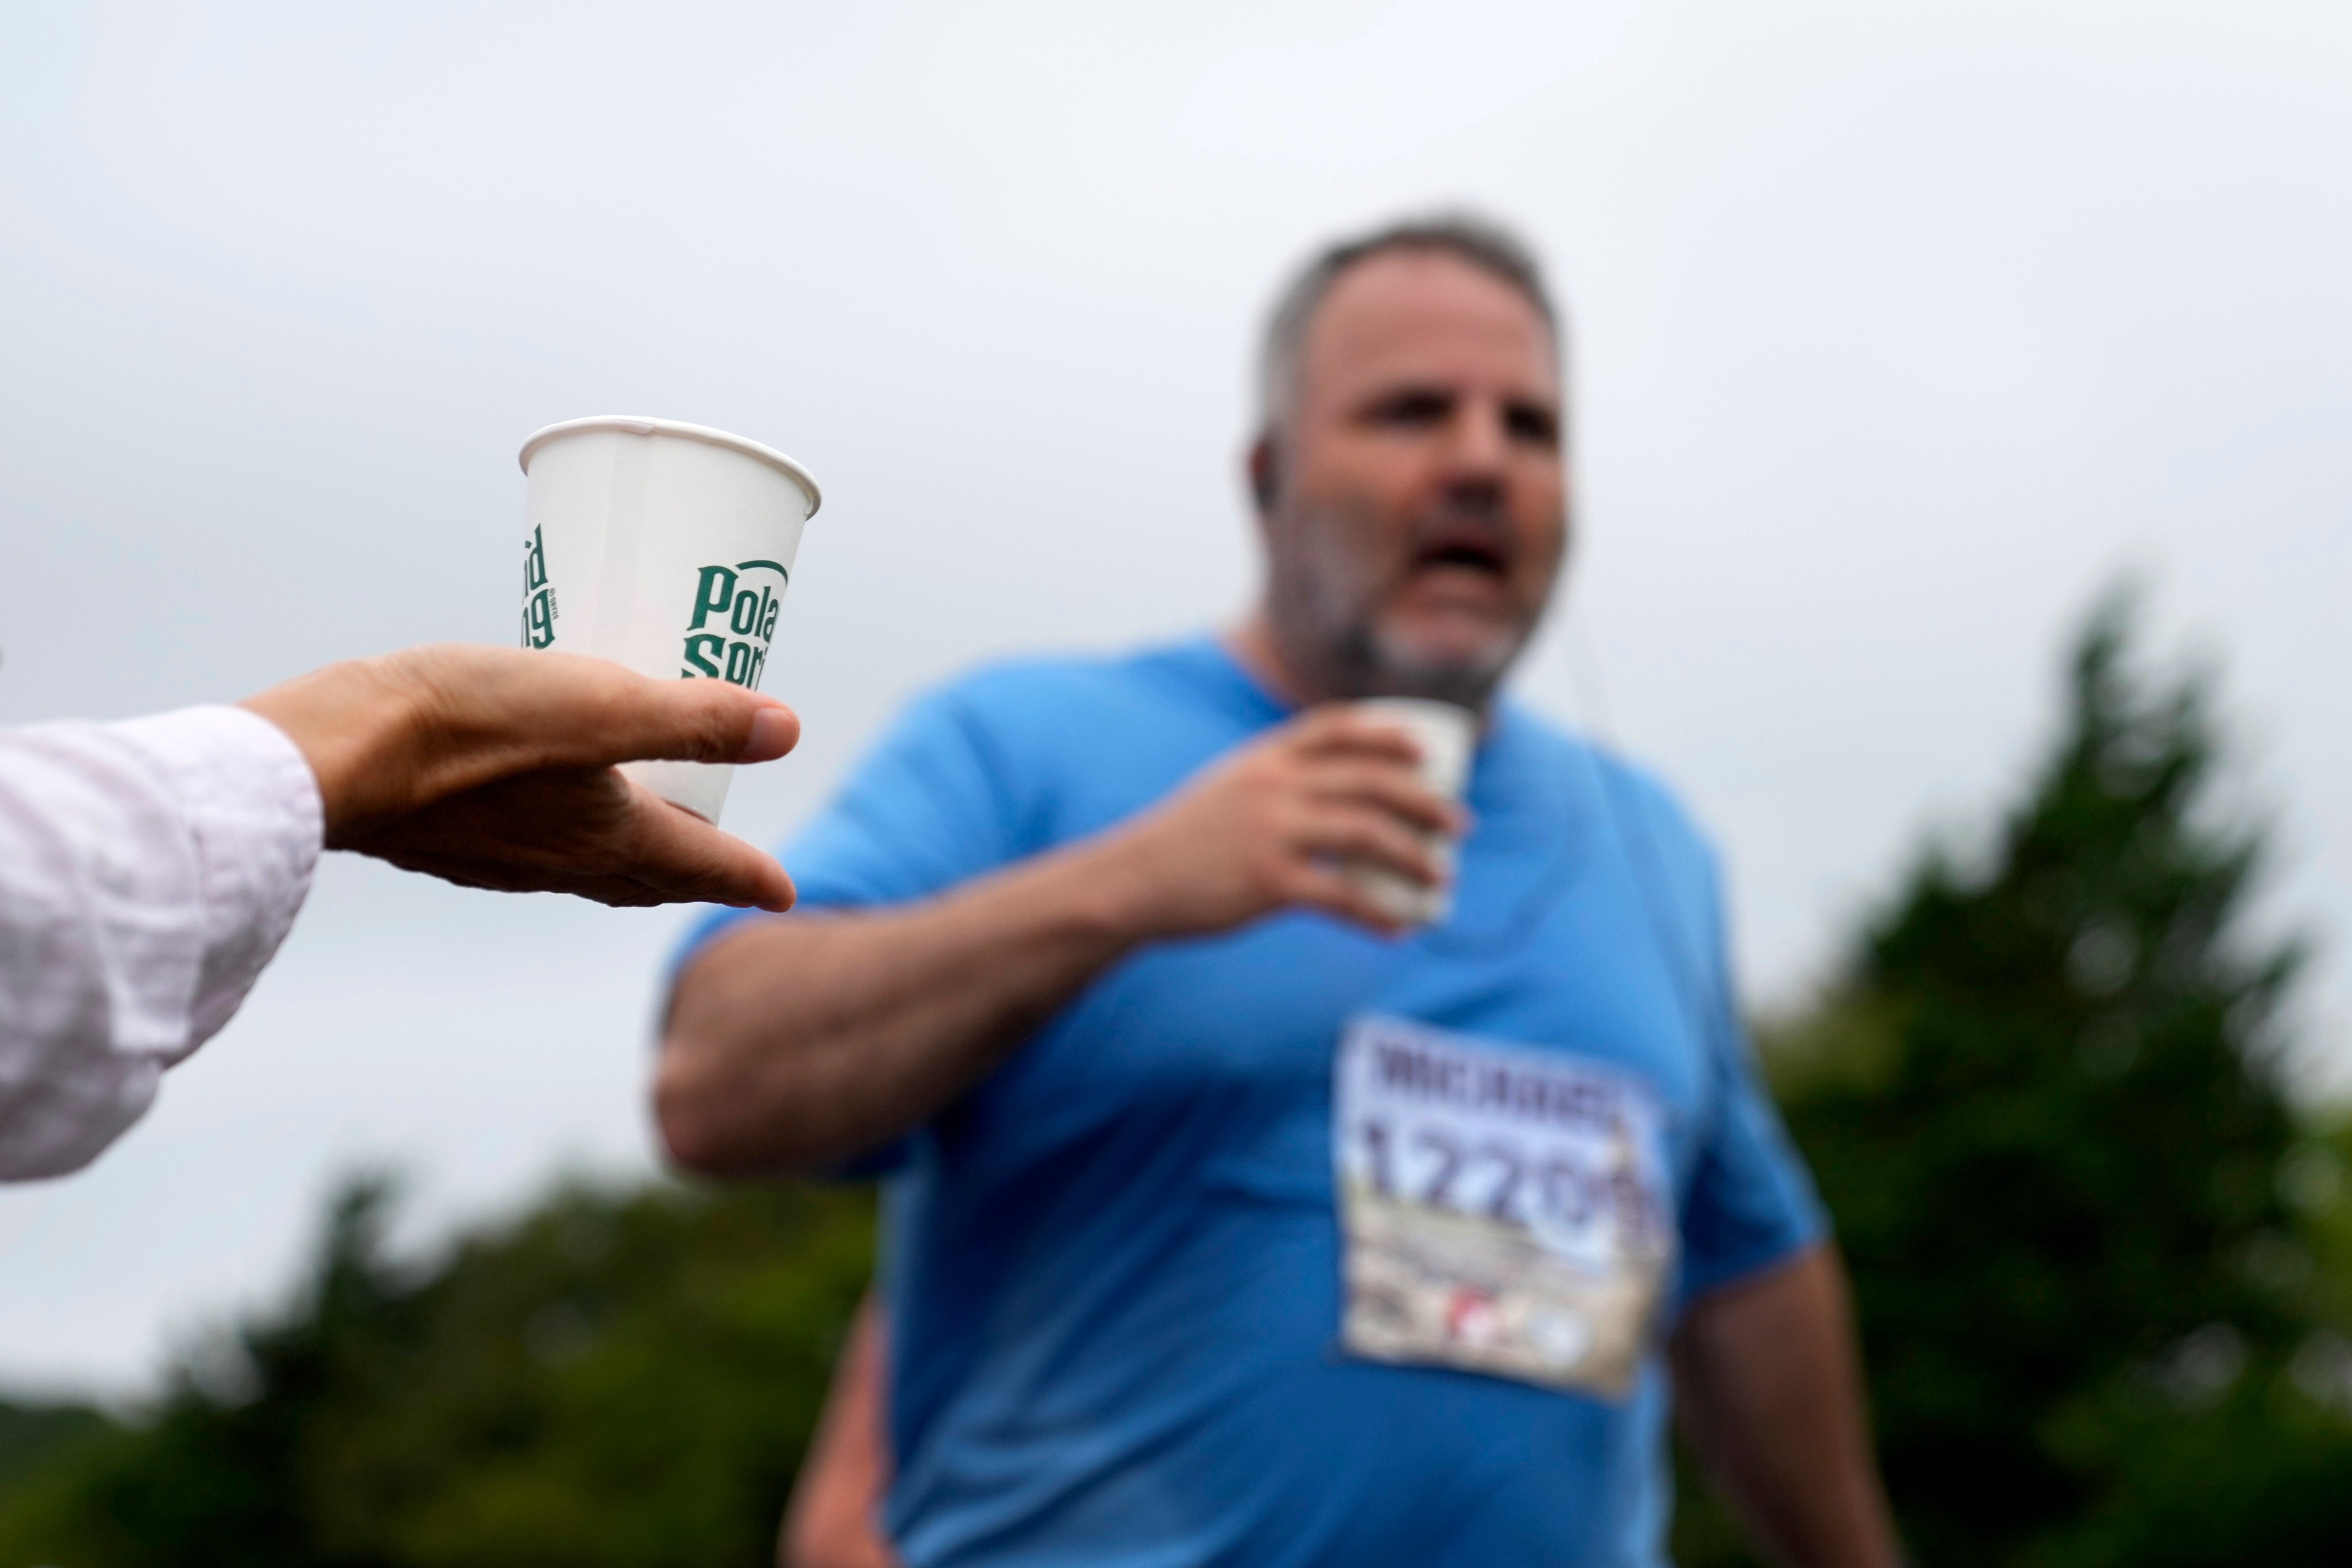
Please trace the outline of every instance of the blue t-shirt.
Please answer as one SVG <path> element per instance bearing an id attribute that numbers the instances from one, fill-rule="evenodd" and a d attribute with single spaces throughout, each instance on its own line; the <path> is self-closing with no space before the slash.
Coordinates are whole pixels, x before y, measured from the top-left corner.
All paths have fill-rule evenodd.
<path id="1" fill-rule="evenodd" d="M 1654 1564 L 1665 1561 L 1667 1386 L 1654 1345 L 1627 1396 L 1612 1401 L 1471 1372 L 1354 1360 L 1340 1348 L 1341 1272 L 1332 1161 L 1333 1052 L 1349 1021 L 1370 1013 L 1582 1058 L 1645 1085 L 1657 1108 L 1679 1259 L 1665 1309 L 1817 1241 L 1824 1224 L 1806 1175 L 1751 1068 L 1734 1010 L 1713 858 L 1673 801 L 1644 774 L 1507 703 L 1475 753 L 1453 914 L 1418 937 L 1391 941 L 1313 912 L 1277 915 L 1220 936 L 1150 945 L 1107 969 L 986 1081 L 884 1154 L 894 1481 L 884 1519 L 909 1568 L 952 1564 Z M 917 703 L 785 856 L 805 908 L 889 905 L 920 898 L 1125 820 L 1289 712 L 1204 638 L 1128 658 L 1028 661 L 979 672 Z M 740 915 L 727 911 L 696 931 L 697 944 Z"/>

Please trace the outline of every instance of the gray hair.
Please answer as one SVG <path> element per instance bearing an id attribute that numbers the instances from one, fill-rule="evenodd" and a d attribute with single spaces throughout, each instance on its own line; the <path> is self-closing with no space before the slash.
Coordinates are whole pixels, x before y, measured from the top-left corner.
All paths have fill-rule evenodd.
<path id="1" fill-rule="evenodd" d="M 1433 252 L 1452 257 L 1490 274 L 1517 290 L 1528 300 L 1557 339 L 1559 322 L 1533 247 L 1506 225 L 1471 212 L 1433 214 L 1394 222 L 1371 232 L 1331 244 L 1307 261 L 1279 295 L 1269 316 L 1261 346 L 1258 391 L 1261 428 L 1271 431 L 1291 412 L 1300 384 L 1305 342 L 1312 319 L 1341 276 L 1359 263 L 1390 252 Z"/>

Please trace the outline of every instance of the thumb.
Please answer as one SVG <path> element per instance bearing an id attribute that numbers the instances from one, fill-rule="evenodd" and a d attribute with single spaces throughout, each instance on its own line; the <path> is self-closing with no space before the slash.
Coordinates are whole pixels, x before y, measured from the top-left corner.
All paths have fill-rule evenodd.
<path id="1" fill-rule="evenodd" d="M 621 701 L 629 711 L 614 714 L 604 738 L 610 761 L 659 760 L 753 764 L 780 758 L 789 752 L 800 739 L 801 722 L 793 710 L 781 701 L 722 681 L 705 679 L 661 681 L 639 678 Z"/>
<path id="2" fill-rule="evenodd" d="M 413 648 L 319 672 L 263 694 L 249 705 L 295 737 L 322 779 L 356 777 L 363 787 L 344 789 L 341 813 L 345 827 L 417 809 L 499 779 L 551 768 L 597 768 L 642 759 L 753 763 L 782 756 L 799 741 L 800 721 L 782 702 L 716 679 L 655 679 L 601 658 L 570 653 L 447 644 Z M 333 746 L 337 724 L 359 736 Z M 327 742 L 306 742 L 301 736 L 317 730 L 330 731 Z"/>
<path id="3" fill-rule="evenodd" d="M 423 727 L 418 770 L 430 780 L 415 792 L 422 802 L 514 773 L 551 767 L 595 767 L 642 760 L 755 763 L 784 755 L 798 742 L 798 716 L 778 700 L 717 679 L 656 679 L 602 658 L 569 653 L 449 645 L 403 651 L 380 661 L 390 674 L 425 694 L 428 721 Z"/>

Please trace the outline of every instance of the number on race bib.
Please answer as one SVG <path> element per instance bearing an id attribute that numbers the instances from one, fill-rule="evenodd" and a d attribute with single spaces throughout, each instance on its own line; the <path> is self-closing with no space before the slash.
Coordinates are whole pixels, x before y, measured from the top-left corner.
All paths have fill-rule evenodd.
<path id="1" fill-rule="evenodd" d="M 1672 1262 L 1673 1242 L 1658 1109 L 1647 1088 L 1628 1075 L 1568 1054 L 1475 1040 L 1395 1018 L 1360 1018 L 1344 1036 L 1336 1066 L 1334 1152 L 1346 1255 L 1345 1348 L 1373 1360 L 1450 1365 L 1617 1398 L 1630 1390 Z"/>

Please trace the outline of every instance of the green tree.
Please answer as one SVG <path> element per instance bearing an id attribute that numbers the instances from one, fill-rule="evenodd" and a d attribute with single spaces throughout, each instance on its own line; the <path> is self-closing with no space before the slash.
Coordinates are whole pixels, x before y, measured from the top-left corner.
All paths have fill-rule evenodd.
<path id="1" fill-rule="evenodd" d="M 85 1444 L 100 1439 L 113 1428 L 104 1413 L 92 1406 L 70 1402 L 31 1403 L 0 1400 L 0 1497 L 41 1471 L 60 1463 Z"/>
<path id="2" fill-rule="evenodd" d="M 1851 1259 L 1885 1471 L 1906 1531 L 1923 1563 L 2086 1568 L 2337 1563 L 2352 1532 L 2352 1126 L 2299 1126 L 2278 1088 L 2278 1010 L 2297 955 L 2245 930 L 2259 835 L 2220 816 L 2214 723 L 2197 682 L 2151 683 L 2133 667 L 2124 611 L 2110 607 L 2077 648 L 2062 731 L 1978 865 L 1927 856 L 1862 937 L 1838 984 L 1806 1016 L 1766 1032 L 1766 1058 Z M 445 1568 L 761 1563 L 869 1262 L 872 1211 L 865 1194 L 804 1186 L 729 1190 L 560 1188 L 510 1224 L 473 1232 L 429 1264 L 402 1264 L 383 1245 L 389 1189 L 362 1181 L 338 1197 L 309 1277 L 289 1301 L 190 1361 L 147 1420 L 119 1426 L 90 1411 L 0 1405 L 0 1568 Z M 1685 1568 L 1748 1562 L 1722 1511 L 1687 1487 L 1675 1540 Z"/>
<path id="3" fill-rule="evenodd" d="M 870 1268 L 871 1213 L 865 1194 L 800 1186 L 702 1194 L 664 1185 L 621 1193 L 562 1189 L 509 1227 L 468 1237 L 433 1267 L 402 1267 L 382 1245 L 388 1188 L 363 1181 L 340 1194 L 308 1282 L 289 1305 L 184 1366 L 152 1420 L 82 1447 L 0 1498 L 0 1563 L 55 1563 L 62 1568 L 179 1568 L 762 1563 L 769 1561 L 782 1505 L 821 1404 L 830 1363 Z"/>
<path id="4" fill-rule="evenodd" d="M 2340 1562 L 2352 1535 L 2352 1433 L 2310 1372 L 2329 1318 L 2308 1216 L 2289 1206 L 2280 1179 L 2304 1149 L 2280 1087 L 2277 1011 L 2300 955 L 2245 929 L 2261 835 L 2221 820 L 2213 798 L 2219 751 L 2205 686 L 2194 678 L 2153 685 L 2132 666 L 2128 606 L 2117 600 L 2097 614 L 2074 657 L 2063 730 L 1979 868 L 1931 853 L 1871 929 L 1832 994 L 1766 1042 L 1792 1132 L 1812 1163 L 1853 1270 L 1885 1473 L 1907 1536 L 1923 1562 L 2048 1564 Z M 1720 1521 L 1701 1507 L 1684 1524 L 1692 1561 L 1730 1561 Z"/>

